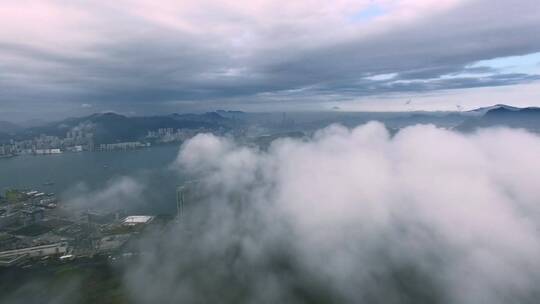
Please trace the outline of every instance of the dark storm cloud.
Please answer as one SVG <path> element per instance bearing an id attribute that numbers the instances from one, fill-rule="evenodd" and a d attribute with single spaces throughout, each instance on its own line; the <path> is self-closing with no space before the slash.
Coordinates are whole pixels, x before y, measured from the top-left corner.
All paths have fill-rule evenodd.
<path id="1" fill-rule="evenodd" d="M 365 73 L 379 74 L 396 72 L 406 78 L 432 78 L 450 73 L 455 73 L 465 69 L 466 65 L 481 60 L 516 55 L 522 55 L 538 51 L 540 47 L 540 40 L 530 38 L 540 36 L 540 21 L 539 5 L 537 1 L 520 1 L 519 4 L 499 1 L 494 4 L 490 1 L 472 1 L 448 13 L 395 29 L 383 35 L 378 35 L 368 39 L 360 39 L 346 42 L 341 45 L 336 45 L 299 54 L 296 58 L 273 68 L 276 73 L 282 73 L 284 77 L 291 74 L 298 76 L 302 74 L 318 75 L 319 80 L 355 78 Z"/>
<path id="2" fill-rule="evenodd" d="M 515 73 L 509 73 L 507 74 L 499 74 L 469 77 L 461 77 L 455 76 L 447 78 L 431 78 L 427 80 L 421 78 L 405 79 L 401 78 L 401 75 L 388 80 L 365 80 L 361 81 L 329 83 L 311 87 L 309 91 L 291 92 L 275 92 L 275 96 L 281 96 L 310 97 L 311 102 L 317 96 L 332 96 L 333 99 L 339 99 L 333 95 L 338 91 L 341 98 L 353 98 L 359 96 L 369 96 L 375 94 L 400 93 L 420 93 L 440 90 L 457 89 L 461 89 L 477 87 L 493 87 L 532 82 L 540 79 L 540 75 L 534 75 Z"/>
<path id="3" fill-rule="evenodd" d="M 468 65 L 480 60 L 516 55 L 523 55 L 540 51 L 540 39 L 531 39 L 540 35 L 540 10 L 537 0 L 524 0 L 518 2 L 477 0 L 463 2 L 448 9 L 409 20 L 383 23 L 380 28 L 340 35 L 341 28 L 334 28 L 337 38 L 332 42 L 328 37 L 312 35 L 312 43 L 303 43 L 299 26 L 292 23 L 273 23 L 261 25 L 226 12 L 214 22 L 233 22 L 236 27 L 222 36 L 220 30 L 199 33 L 169 28 L 119 10 L 97 5 L 82 5 L 94 13 L 93 17 L 98 24 L 95 28 L 83 29 L 100 37 L 78 48 L 64 50 L 63 45 L 32 45 L 19 41 L 1 41 L 0 64 L 3 68 L 0 77 L 0 95 L 3 113 L 15 106 L 22 111 L 42 106 L 48 102 L 56 102 L 66 105 L 95 104 L 99 108 L 130 106 L 154 110 L 173 101 L 184 101 L 226 105 L 231 100 L 242 103 L 265 102 L 265 95 L 280 96 L 284 99 L 301 96 L 309 96 L 324 92 L 333 96 L 378 95 L 388 92 L 423 91 L 513 84 L 537 79 L 529 75 L 505 75 L 491 67 L 473 68 Z M 395 72 L 396 78 L 381 81 L 365 77 Z M 488 72 L 483 78 L 459 77 L 459 73 Z M 240 43 L 234 41 L 244 35 L 252 38 Z M 458 75 L 450 79 L 440 77 L 445 75 Z M 402 84 L 396 80 L 412 80 Z"/>

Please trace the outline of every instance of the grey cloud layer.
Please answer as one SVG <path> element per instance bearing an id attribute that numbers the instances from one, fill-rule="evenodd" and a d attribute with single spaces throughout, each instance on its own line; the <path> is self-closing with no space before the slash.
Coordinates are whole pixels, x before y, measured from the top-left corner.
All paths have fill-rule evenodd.
<path id="1" fill-rule="evenodd" d="M 540 10 L 536 0 L 502 1 L 473 0 L 464 2 L 450 11 L 384 27 L 375 33 L 342 35 L 336 27 L 336 37 L 332 42 L 324 35 L 317 40 L 317 35 L 310 36 L 314 41 L 305 44 L 300 36 L 294 37 L 299 25 L 272 23 L 267 28 L 249 19 L 243 19 L 230 12 L 222 12 L 221 18 L 234 20 L 244 31 L 236 35 L 255 36 L 239 46 L 231 42 L 231 37 L 221 37 L 219 33 L 199 35 L 163 27 L 117 10 L 108 10 L 107 6 L 87 5 L 96 19 L 91 32 L 101 38 L 81 48 L 65 51 L 62 45 L 44 47 L 25 45 L 1 40 L 0 61 L 3 69 L 0 75 L 0 101 L 4 110 L 38 107 L 44 103 L 59 102 L 58 106 L 89 103 L 105 107 L 138 106 L 144 110 L 166 105 L 169 101 L 254 103 L 273 100 L 267 96 L 276 96 L 283 100 L 321 95 L 336 96 L 347 98 L 392 92 L 413 92 L 446 89 L 504 85 L 537 80 L 533 75 L 487 75 L 483 77 L 441 81 L 438 76 L 466 71 L 468 64 L 479 60 L 514 55 L 521 55 L 540 51 L 540 39 L 533 39 L 540 35 Z M 373 81 L 363 77 L 384 73 L 397 73 L 396 78 L 383 81 Z"/>

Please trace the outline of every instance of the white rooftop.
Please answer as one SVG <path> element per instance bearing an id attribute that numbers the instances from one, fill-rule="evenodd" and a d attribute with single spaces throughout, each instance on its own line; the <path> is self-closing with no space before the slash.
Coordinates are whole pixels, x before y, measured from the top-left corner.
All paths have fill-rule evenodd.
<path id="1" fill-rule="evenodd" d="M 124 219 L 123 223 L 126 224 L 142 224 L 147 223 L 153 219 L 153 216 L 144 216 L 140 215 L 142 216 L 129 216 Z"/>

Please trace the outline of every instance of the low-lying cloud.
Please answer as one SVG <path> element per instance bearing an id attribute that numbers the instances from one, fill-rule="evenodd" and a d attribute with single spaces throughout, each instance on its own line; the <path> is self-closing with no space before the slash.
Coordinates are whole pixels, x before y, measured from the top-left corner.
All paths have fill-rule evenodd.
<path id="1" fill-rule="evenodd" d="M 335 125 L 319 131 L 308 139 L 279 139 L 266 150 L 240 145 L 229 139 L 206 134 L 198 135 L 183 145 L 175 165 L 197 181 L 190 193 L 182 223 L 170 231 L 154 235 L 142 241 L 144 252 L 125 274 L 125 285 L 135 303 L 510 303 L 534 303 L 539 294 L 540 272 L 540 243 L 538 229 L 540 190 L 537 183 L 540 179 L 540 137 L 520 130 L 488 129 L 466 135 L 428 125 L 408 127 L 391 136 L 381 123 L 370 123 L 353 129 Z"/>
<path id="2" fill-rule="evenodd" d="M 66 202 L 65 207 L 76 212 L 83 210 L 90 210 L 115 211 L 129 207 L 131 208 L 142 205 L 143 198 L 142 194 L 146 186 L 142 181 L 128 176 L 123 176 L 109 179 L 103 189 L 91 189 L 84 183 L 78 183 L 63 194 L 63 198 Z"/>

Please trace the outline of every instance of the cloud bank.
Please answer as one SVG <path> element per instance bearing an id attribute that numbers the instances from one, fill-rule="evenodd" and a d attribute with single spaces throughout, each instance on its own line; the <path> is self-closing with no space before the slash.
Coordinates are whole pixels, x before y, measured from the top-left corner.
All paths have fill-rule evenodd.
<path id="1" fill-rule="evenodd" d="M 66 209 L 76 212 L 87 210 L 100 211 L 106 211 L 111 212 L 120 210 L 128 207 L 132 208 L 143 204 L 143 194 L 147 184 L 139 179 L 127 176 L 120 176 L 109 180 L 103 189 L 90 189 L 85 183 L 79 183 L 62 194 L 62 199 L 66 201 Z"/>
<path id="2" fill-rule="evenodd" d="M 125 274 L 125 285 L 135 303 L 416 303 L 535 303 L 539 293 L 540 273 L 540 242 L 538 230 L 540 191 L 537 182 L 540 178 L 540 137 L 523 131 L 506 129 L 488 129 L 466 135 L 428 125 L 408 127 L 391 136 L 382 124 L 373 122 L 353 129 L 333 125 L 304 140 L 284 139 L 275 141 L 267 151 L 240 145 L 228 139 L 202 133 L 183 145 L 176 163 L 178 169 L 196 179 L 187 203 L 184 220 L 171 231 L 158 233 L 140 242 L 144 252 Z"/>

